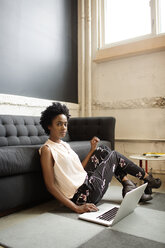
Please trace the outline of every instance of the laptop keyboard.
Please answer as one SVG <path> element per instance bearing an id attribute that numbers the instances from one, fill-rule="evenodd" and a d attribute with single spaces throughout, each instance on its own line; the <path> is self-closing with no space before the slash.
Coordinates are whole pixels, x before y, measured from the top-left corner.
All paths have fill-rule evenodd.
<path id="1" fill-rule="evenodd" d="M 117 207 L 116 207 L 112 208 L 112 209 L 97 217 L 98 218 L 104 220 L 109 221 L 113 219 L 114 219 L 114 218 L 116 215 L 119 208 Z"/>

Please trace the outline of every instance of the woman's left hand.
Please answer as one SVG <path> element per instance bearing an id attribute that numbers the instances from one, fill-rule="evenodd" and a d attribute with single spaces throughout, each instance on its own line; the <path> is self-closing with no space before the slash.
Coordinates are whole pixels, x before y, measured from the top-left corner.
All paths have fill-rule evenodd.
<path id="1" fill-rule="evenodd" d="M 90 142 L 91 144 L 91 150 L 92 152 L 96 149 L 97 145 L 100 140 L 98 137 L 94 136 Z"/>

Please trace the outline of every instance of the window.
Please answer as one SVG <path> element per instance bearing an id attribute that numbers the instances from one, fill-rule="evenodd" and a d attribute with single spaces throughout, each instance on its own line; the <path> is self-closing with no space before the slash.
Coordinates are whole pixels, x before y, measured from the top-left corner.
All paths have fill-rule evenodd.
<path id="1" fill-rule="evenodd" d="M 154 37 L 160 34 L 165 33 L 165 13 L 165 0 L 105 0 L 101 0 L 102 4 L 102 24 L 101 24 L 103 32 L 100 34 L 102 38 L 102 47 L 111 46 L 121 43 L 144 38 Z"/>
<path id="2" fill-rule="evenodd" d="M 165 0 L 159 0 L 159 6 L 158 10 L 159 10 L 158 14 L 159 18 L 159 32 L 161 33 L 165 33 Z M 164 16 L 163 14 L 164 12 Z"/>

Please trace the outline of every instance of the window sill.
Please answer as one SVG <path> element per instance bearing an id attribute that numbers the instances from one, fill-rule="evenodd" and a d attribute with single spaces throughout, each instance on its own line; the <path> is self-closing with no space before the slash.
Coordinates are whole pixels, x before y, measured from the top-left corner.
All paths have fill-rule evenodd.
<path id="1" fill-rule="evenodd" d="M 99 49 L 96 54 L 96 58 L 93 61 L 97 63 L 99 63 L 116 59 L 124 58 L 128 57 L 133 56 L 150 53 L 165 50 L 165 35 L 161 35 L 163 36 L 160 36 L 135 42 L 126 44 L 120 45 L 114 47 L 102 49 Z"/>

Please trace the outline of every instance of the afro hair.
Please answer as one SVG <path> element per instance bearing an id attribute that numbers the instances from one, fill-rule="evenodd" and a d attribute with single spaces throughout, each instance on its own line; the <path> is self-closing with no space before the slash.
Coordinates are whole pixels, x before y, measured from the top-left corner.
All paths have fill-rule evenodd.
<path id="1" fill-rule="evenodd" d="M 50 134 L 50 130 L 48 128 L 49 125 L 51 125 L 52 121 L 57 115 L 64 114 L 67 118 L 68 121 L 71 115 L 69 114 L 69 110 L 65 104 L 61 104 L 60 102 L 53 102 L 52 105 L 48 106 L 45 110 L 41 112 L 40 123 L 43 128 L 45 132 L 45 133 L 49 135 Z"/>

